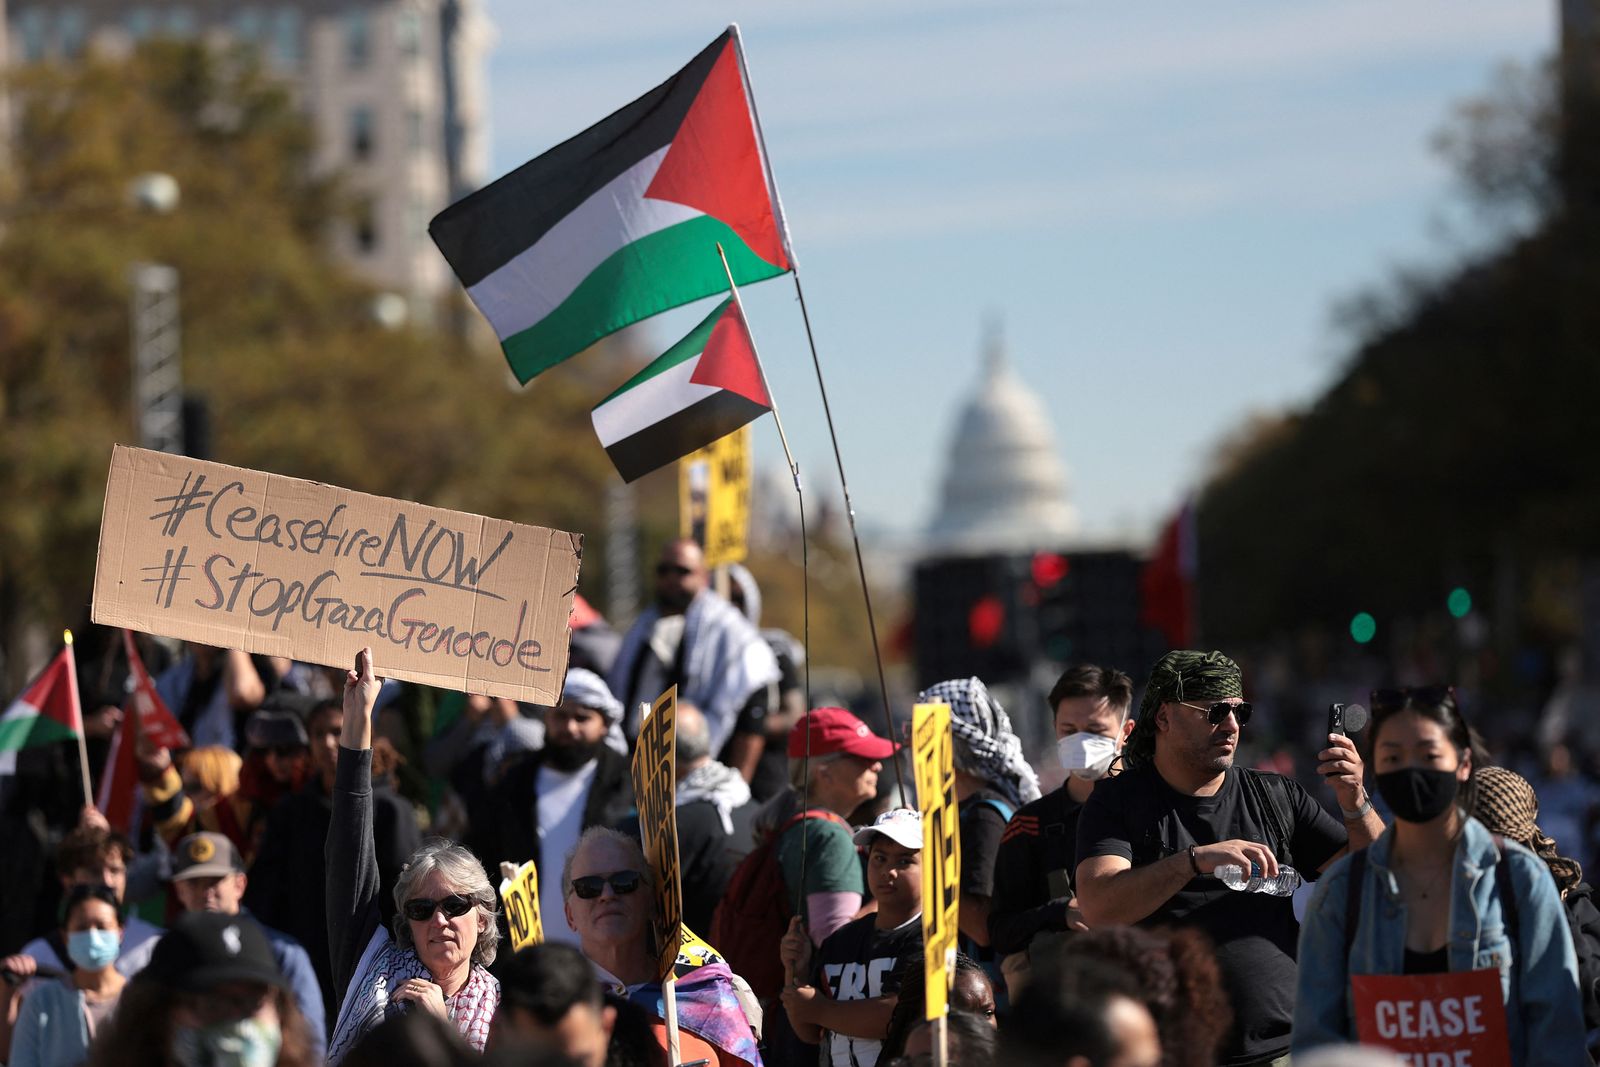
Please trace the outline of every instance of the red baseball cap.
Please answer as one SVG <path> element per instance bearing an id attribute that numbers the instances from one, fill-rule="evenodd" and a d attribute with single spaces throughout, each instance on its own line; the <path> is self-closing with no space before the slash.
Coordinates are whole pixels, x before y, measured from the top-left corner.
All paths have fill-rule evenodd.
<path id="1" fill-rule="evenodd" d="M 901 748 L 899 744 L 876 735 L 857 717 L 843 708 L 825 707 L 811 710 L 792 728 L 788 742 L 788 757 L 799 758 L 807 754 L 807 739 L 809 734 L 809 755 L 824 756 L 843 752 L 866 759 L 879 760 L 888 758 Z"/>

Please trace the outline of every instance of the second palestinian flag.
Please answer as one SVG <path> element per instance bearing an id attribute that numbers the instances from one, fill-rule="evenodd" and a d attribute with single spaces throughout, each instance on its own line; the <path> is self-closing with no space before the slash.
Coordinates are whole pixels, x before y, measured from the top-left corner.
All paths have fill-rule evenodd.
<path id="1" fill-rule="evenodd" d="M 449 207 L 432 220 L 429 232 L 471 297 L 495 329 L 515 376 L 524 383 L 619 328 L 726 289 L 726 278 L 711 248 L 724 245 L 737 284 L 772 278 L 793 268 L 774 184 L 758 136 L 736 28 L 729 28 L 670 80 L 597 124 Z"/>
<path id="2" fill-rule="evenodd" d="M 772 409 L 748 329 L 736 301 L 730 298 L 717 307 L 689 334 L 594 408 L 591 416 L 600 441 L 625 481 L 631 482 L 737 430 Z"/>

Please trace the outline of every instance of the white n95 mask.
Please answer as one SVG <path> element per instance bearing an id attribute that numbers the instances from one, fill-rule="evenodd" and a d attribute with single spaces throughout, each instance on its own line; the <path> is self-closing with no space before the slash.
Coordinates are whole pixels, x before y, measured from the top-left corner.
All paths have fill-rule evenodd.
<path id="1" fill-rule="evenodd" d="M 1117 744 L 1114 738 L 1090 732 L 1081 731 L 1062 738 L 1058 740 L 1058 757 L 1061 764 L 1073 777 L 1089 780 L 1104 778 L 1117 752 Z"/>

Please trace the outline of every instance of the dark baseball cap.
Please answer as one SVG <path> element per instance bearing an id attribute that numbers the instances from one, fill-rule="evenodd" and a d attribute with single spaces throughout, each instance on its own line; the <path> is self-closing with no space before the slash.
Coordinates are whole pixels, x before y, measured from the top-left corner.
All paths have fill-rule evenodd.
<path id="1" fill-rule="evenodd" d="M 170 880 L 177 881 L 208 876 L 217 877 L 244 872 L 245 868 L 241 856 L 232 841 L 223 834 L 211 832 L 199 832 L 185 837 L 177 843 L 172 855 L 173 872 Z"/>
<path id="2" fill-rule="evenodd" d="M 205 912 L 192 912 L 180 916 L 159 940 L 143 973 L 165 985 L 187 992 L 201 993 L 222 983 L 240 981 L 289 988 L 260 925 L 247 916 Z"/>
<path id="3" fill-rule="evenodd" d="M 825 756 L 841 752 L 867 759 L 878 760 L 890 758 L 901 745 L 872 733 L 865 723 L 844 708 L 822 707 L 810 711 L 797 722 L 789 735 L 787 753 L 793 759 L 807 755 L 809 734 L 809 756 Z"/>

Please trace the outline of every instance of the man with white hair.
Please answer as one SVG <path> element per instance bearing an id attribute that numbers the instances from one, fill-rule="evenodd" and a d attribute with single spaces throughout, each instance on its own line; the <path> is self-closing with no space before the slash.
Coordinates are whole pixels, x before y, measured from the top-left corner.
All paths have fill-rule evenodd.
<path id="1" fill-rule="evenodd" d="M 607 735 L 622 718 L 622 707 L 599 676 L 578 667 L 567 672 L 561 703 L 545 712 L 545 746 L 510 763 L 493 793 L 489 809 L 497 813 L 497 822 L 490 832 L 497 842 L 489 858 L 521 864 L 532 858 L 539 872 L 540 908 L 546 940 L 574 943 L 577 938 L 566 923 L 562 887 L 554 871 L 576 845 L 582 832 L 592 826 L 612 826 L 627 815 L 634 804 L 628 757 L 606 744 Z"/>

